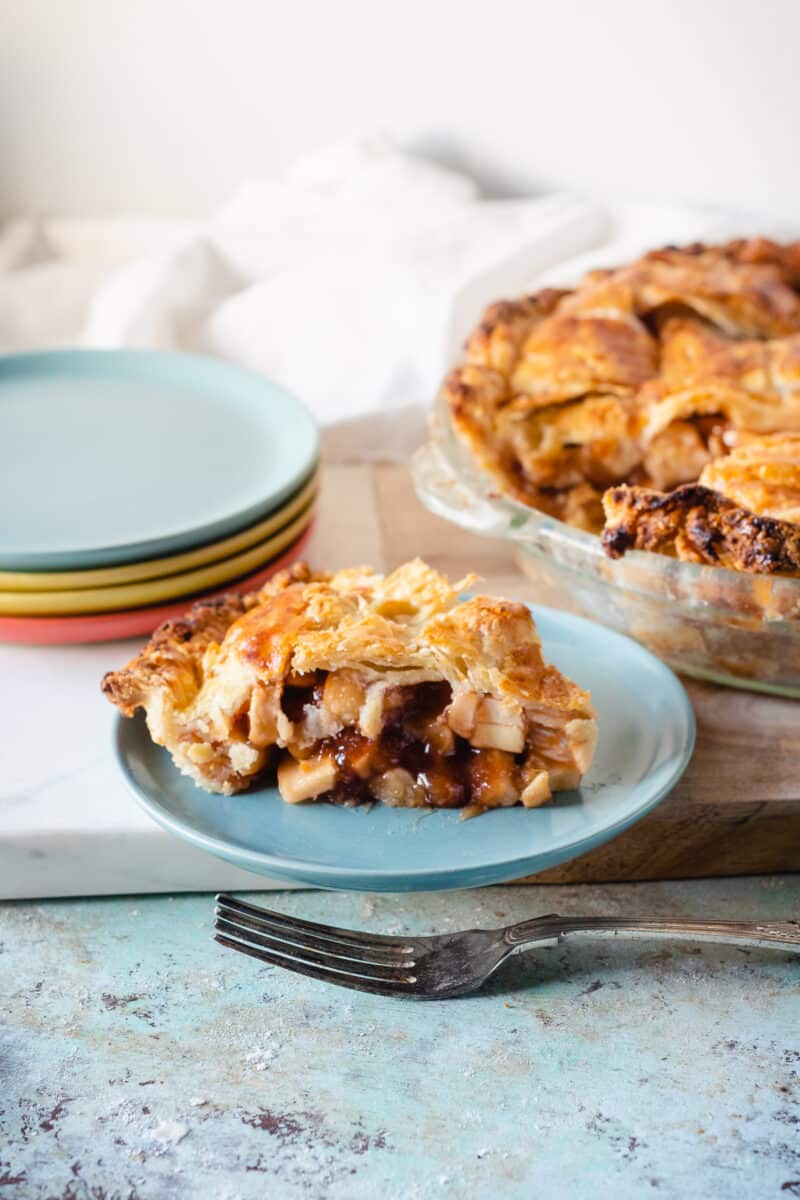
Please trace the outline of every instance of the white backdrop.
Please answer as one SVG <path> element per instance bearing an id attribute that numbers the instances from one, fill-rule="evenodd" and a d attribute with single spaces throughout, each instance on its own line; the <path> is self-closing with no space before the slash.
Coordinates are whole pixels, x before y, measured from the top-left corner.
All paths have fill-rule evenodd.
<path id="1" fill-rule="evenodd" d="M 384 128 L 406 146 L 475 172 L 490 190 L 502 193 L 560 186 L 586 191 L 709 201 L 768 210 L 792 219 L 800 206 L 800 70 L 800 3 L 791 0 L 376 0 L 0 0 L 0 214 L 102 215 L 126 212 L 199 215 L 212 211 L 246 178 L 268 176 L 294 158 L 344 135 Z"/>

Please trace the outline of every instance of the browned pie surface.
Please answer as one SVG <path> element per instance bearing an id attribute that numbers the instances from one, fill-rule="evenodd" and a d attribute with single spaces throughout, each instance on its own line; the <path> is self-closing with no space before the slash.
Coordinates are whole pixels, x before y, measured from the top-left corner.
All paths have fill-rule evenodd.
<path id="1" fill-rule="evenodd" d="M 689 561 L 721 566 L 740 571 L 769 574 L 800 574 L 800 526 L 756 514 L 741 507 L 724 496 L 699 484 L 686 484 L 668 493 L 622 485 L 608 490 L 603 499 L 606 521 L 602 537 L 604 548 L 611 557 L 618 558 L 630 549 L 655 551 Z"/>

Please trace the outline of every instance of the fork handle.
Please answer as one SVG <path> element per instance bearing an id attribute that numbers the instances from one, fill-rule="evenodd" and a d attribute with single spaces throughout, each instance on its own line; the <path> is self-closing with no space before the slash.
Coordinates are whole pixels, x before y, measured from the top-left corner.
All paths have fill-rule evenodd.
<path id="1" fill-rule="evenodd" d="M 779 922 L 763 921 L 691 921 L 666 919 L 644 920 L 636 918 L 610 917 L 564 917 L 550 915 L 518 923 L 505 929 L 504 938 L 509 945 L 514 946 L 571 933 L 599 931 L 617 932 L 626 931 L 650 934 L 666 934 L 696 936 L 726 940 L 739 940 L 777 943 L 800 948 L 800 921 Z"/>

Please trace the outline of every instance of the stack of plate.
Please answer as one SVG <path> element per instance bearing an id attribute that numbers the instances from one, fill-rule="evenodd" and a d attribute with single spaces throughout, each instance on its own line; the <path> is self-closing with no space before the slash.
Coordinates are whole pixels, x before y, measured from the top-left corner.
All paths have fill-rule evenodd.
<path id="1" fill-rule="evenodd" d="M 0 360 L 0 640 L 33 643 L 89 642 L 145 634 L 164 620 L 182 614 L 192 600 L 234 590 L 251 590 L 300 555 L 311 530 L 317 484 L 318 435 L 312 417 L 296 400 L 264 378 L 214 360 L 148 351 L 74 351 L 6 356 Z"/>

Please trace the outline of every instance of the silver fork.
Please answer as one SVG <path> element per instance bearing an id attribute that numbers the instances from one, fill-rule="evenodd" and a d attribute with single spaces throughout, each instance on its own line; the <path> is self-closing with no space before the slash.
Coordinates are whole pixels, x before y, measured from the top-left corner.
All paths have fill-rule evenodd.
<path id="1" fill-rule="evenodd" d="M 568 933 L 601 931 L 675 935 L 709 939 L 775 943 L 800 949 L 800 921 L 777 922 L 692 921 L 606 917 L 561 917 L 553 913 L 494 930 L 477 929 L 448 934 L 414 937 L 385 936 L 333 927 L 277 913 L 220 893 L 215 912 L 215 941 L 257 959 L 319 980 L 370 993 L 426 999 L 444 999 L 476 990 L 518 946 L 555 940 Z"/>

